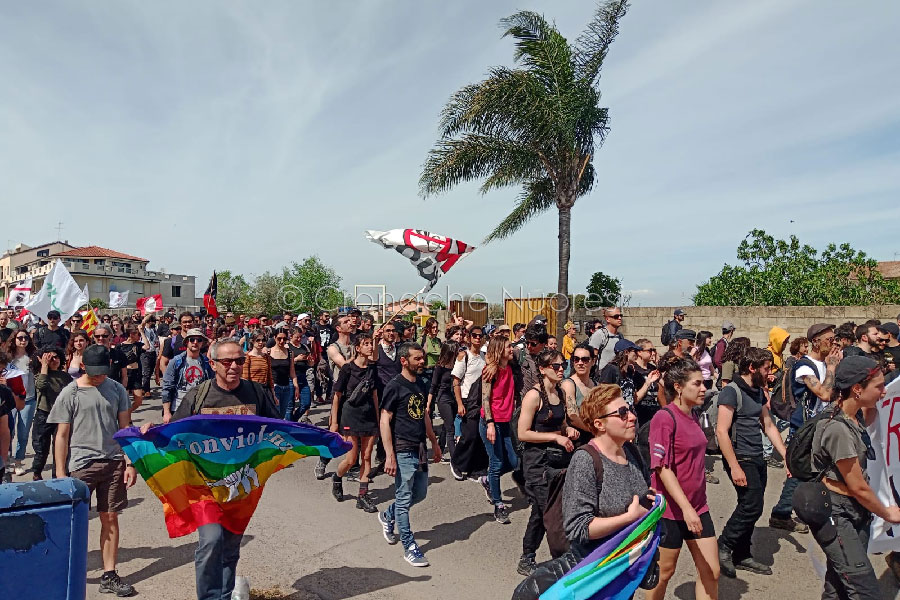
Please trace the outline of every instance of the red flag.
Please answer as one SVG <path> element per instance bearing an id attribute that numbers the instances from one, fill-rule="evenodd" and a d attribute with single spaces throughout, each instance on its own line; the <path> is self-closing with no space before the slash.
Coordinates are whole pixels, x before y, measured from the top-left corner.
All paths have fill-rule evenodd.
<path id="1" fill-rule="evenodd" d="M 161 294 L 157 294 L 155 295 L 138 299 L 136 303 L 136 308 L 141 311 L 142 316 L 151 313 L 159 311 L 163 308 L 163 303 Z"/>
<path id="2" fill-rule="evenodd" d="M 203 297 L 204 306 L 208 314 L 212 315 L 214 318 L 218 318 L 219 314 L 218 314 L 216 302 L 217 288 L 217 275 L 214 271 Z"/>

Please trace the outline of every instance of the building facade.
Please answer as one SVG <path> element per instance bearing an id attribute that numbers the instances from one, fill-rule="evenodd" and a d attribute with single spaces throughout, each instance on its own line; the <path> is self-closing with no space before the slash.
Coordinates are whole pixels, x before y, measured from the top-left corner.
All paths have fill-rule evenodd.
<path id="1" fill-rule="evenodd" d="M 134 307 L 138 298 L 158 294 L 162 296 L 164 307 L 192 307 L 196 305 L 195 276 L 149 270 L 147 259 L 96 246 L 76 247 L 64 242 L 54 242 L 35 247 L 20 244 L 0 257 L 0 287 L 4 300 L 16 284 L 32 278 L 32 290 L 36 292 L 41 289 L 44 280 L 57 259 L 61 260 L 80 287 L 87 285 L 90 296 L 108 302 L 110 292 L 129 292 L 128 307 Z"/>

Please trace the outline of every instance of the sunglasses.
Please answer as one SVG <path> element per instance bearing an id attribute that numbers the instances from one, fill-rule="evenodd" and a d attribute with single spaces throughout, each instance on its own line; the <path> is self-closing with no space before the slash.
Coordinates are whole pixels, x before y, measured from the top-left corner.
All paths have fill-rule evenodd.
<path id="1" fill-rule="evenodd" d="M 621 319 L 623 316 L 621 313 L 620 314 L 608 315 L 609 318 L 617 319 Z"/>
<path id="2" fill-rule="evenodd" d="M 25 336 L 17 336 L 16 339 L 18 341 L 27 341 L 29 338 Z"/>
<path id="3" fill-rule="evenodd" d="M 287 338 L 285 337 L 276 337 L 276 341 L 281 342 L 283 342 L 287 340 Z"/>
<path id="4" fill-rule="evenodd" d="M 96 339 L 106 339 L 110 337 L 108 334 L 95 334 L 93 337 Z"/>
<path id="5" fill-rule="evenodd" d="M 526 342 L 528 347 L 535 347 L 540 345 L 540 343 L 538 342 L 533 341 L 530 341 Z"/>
<path id="6" fill-rule="evenodd" d="M 548 366 L 551 367 L 556 371 L 560 371 L 564 370 L 564 363 L 560 362 L 558 363 L 552 363 Z"/>
<path id="7" fill-rule="evenodd" d="M 479 339 L 483 337 L 483 334 L 479 334 L 473 333 L 469 335 L 471 338 L 475 338 Z"/>
<path id="8" fill-rule="evenodd" d="M 244 365 L 246 361 L 246 357 L 242 357 L 234 358 L 235 359 L 228 358 L 218 359 L 214 359 L 214 361 L 224 366 L 226 369 L 231 367 L 234 363 L 240 366 Z"/>
<path id="9" fill-rule="evenodd" d="M 628 416 L 629 412 L 632 415 L 637 415 L 633 406 L 624 406 L 616 410 L 603 415 L 596 418 L 600 419 L 615 416 L 620 417 L 623 421 L 627 421 Z"/>
<path id="10" fill-rule="evenodd" d="M 191 337 L 186 340 L 187 343 L 202 343 L 203 339 L 199 337 Z"/>
<path id="11" fill-rule="evenodd" d="M 572 360 L 573 364 L 582 363 L 589 363 L 591 359 L 591 357 L 587 356 L 573 356 L 571 360 Z"/>

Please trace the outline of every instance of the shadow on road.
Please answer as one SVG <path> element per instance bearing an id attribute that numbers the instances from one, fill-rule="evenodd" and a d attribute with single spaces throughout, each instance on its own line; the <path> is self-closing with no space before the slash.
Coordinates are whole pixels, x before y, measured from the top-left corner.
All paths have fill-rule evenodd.
<path id="1" fill-rule="evenodd" d="M 719 598 L 728 599 L 741 598 L 749 589 L 748 584 L 739 578 L 733 579 L 722 576 L 719 580 L 718 594 Z M 693 581 L 680 584 L 674 591 L 674 596 L 680 600 L 695 600 L 695 583 Z"/>
<path id="2" fill-rule="evenodd" d="M 451 543 L 466 540 L 483 525 L 494 520 L 491 513 L 486 512 L 472 515 L 455 522 L 438 524 L 429 530 L 414 533 L 417 538 L 429 540 L 420 546 L 421 551 L 426 553 Z"/>
<path id="3" fill-rule="evenodd" d="M 359 567 L 340 567 L 338 568 L 324 568 L 298 579 L 292 586 L 298 593 L 287 596 L 285 600 L 305 600 L 311 594 L 316 598 L 323 600 L 339 600 L 365 594 L 411 582 L 425 582 L 431 579 L 430 575 L 411 577 L 398 572 L 383 568 Z"/>

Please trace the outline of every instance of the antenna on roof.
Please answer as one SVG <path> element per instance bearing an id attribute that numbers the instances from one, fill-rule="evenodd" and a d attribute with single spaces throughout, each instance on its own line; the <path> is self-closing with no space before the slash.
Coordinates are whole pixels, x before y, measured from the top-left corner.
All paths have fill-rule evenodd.
<path id="1" fill-rule="evenodd" d="M 57 242 L 61 241 L 61 231 L 63 227 L 63 222 L 59 221 L 56 228 L 57 230 Z"/>

